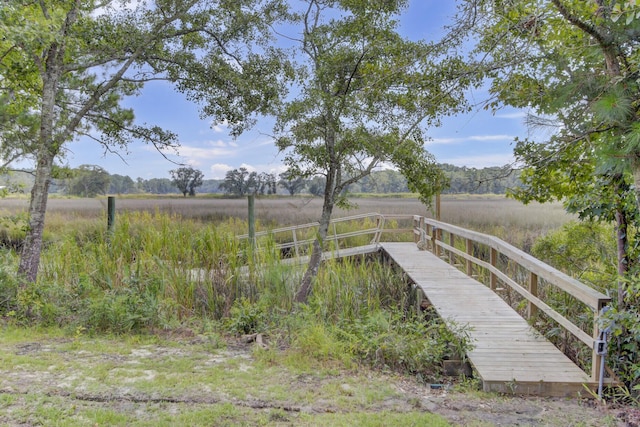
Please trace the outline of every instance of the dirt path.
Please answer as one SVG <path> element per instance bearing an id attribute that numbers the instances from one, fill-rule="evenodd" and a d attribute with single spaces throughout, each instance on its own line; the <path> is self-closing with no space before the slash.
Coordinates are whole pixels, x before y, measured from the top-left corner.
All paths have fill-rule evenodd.
<path id="1" fill-rule="evenodd" d="M 9 426 L 66 425 L 145 425 L 388 425 L 393 422 L 411 425 L 433 425 L 433 414 L 442 415 L 450 425 L 471 426 L 635 426 L 635 411 L 628 409 L 612 409 L 589 400 L 525 398 L 506 397 L 469 390 L 464 392 L 421 385 L 415 379 L 361 369 L 344 370 L 333 366 L 297 366 L 280 353 L 268 351 L 258 352 L 249 344 L 235 343 L 228 345 L 215 336 L 195 336 L 187 340 L 131 337 L 119 339 L 92 339 L 81 336 L 72 338 L 4 330 L 0 335 L 0 424 Z"/>

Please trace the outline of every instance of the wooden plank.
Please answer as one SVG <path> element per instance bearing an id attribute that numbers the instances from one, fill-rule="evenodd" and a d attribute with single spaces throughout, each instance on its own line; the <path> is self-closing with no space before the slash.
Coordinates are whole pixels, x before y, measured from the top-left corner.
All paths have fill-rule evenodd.
<path id="1" fill-rule="evenodd" d="M 589 376 L 577 366 L 571 360 L 536 331 L 514 310 L 503 300 L 486 286 L 471 278 L 429 252 L 420 250 L 413 243 L 381 243 L 382 249 L 421 289 L 441 318 L 463 327 L 470 337 L 474 348 L 466 354 L 483 383 L 484 390 L 553 396 L 573 395 L 584 390 L 583 385 L 589 382 Z"/>

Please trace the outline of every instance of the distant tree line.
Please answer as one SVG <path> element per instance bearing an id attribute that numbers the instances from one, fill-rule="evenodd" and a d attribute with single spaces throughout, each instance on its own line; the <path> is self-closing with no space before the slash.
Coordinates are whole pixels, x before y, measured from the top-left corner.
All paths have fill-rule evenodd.
<path id="1" fill-rule="evenodd" d="M 199 193 L 216 194 L 223 194 L 240 197 L 248 194 L 269 195 L 279 194 L 284 195 L 308 194 L 321 197 L 324 187 L 324 178 L 318 177 L 307 179 L 292 176 L 286 172 L 278 175 L 267 173 L 260 173 L 241 168 L 228 171 L 224 179 L 203 179 L 202 172 L 192 168 L 181 168 L 173 171 L 173 179 L 165 178 L 137 179 L 117 174 L 110 174 L 104 169 L 95 165 L 83 165 L 73 169 L 59 169 L 51 187 L 51 192 L 86 197 L 109 194 L 173 194 L 178 193 L 194 196 L 197 187 Z M 497 167 L 490 167 L 481 169 L 440 164 L 449 182 L 443 194 L 505 194 L 507 190 L 520 187 L 519 172 Z M 392 170 L 383 170 L 374 172 L 348 188 L 350 193 L 404 193 L 410 191 L 406 180 L 400 172 Z M 0 177 L 0 184 L 28 181 L 30 174 L 22 176 Z"/>

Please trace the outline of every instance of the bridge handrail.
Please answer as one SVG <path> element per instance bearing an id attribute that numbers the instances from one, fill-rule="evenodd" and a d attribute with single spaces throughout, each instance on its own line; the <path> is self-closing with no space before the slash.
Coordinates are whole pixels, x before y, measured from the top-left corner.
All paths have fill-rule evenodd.
<path id="1" fill-rule="evenodd" d="M 378 243 L 385 226 L 385 216 L 378 213 L 367 213 L 331 219 L 329 226 L 329 230 L 325 241 L 337 243 L 349 237 L 354 237 L 373 234 L 370 244 L 374 244 Z M 299 247 L 308 245 L 314 241 L 315 237 L 303 239 L 298 239 L 298 232 L 305 231 L 319 227 L 319 221 L 309 223 L 278 228 L 265 231 L 261 231 L 254 234 L 256 238 L 268 236 L 272 236 L 285 233 L 291 233 L 292 240 L 284 243 L 275 242 L 275 248 L 279 250 L 289 248 L 293 248 L 297 256 Z M 336 226 L 341 223 L 357 221 L 364 221 L 368 219 L 375 220 L 375 226 L 363 229 L 338 233 Z M 249 240 L 249 234 L 244 234 L 236 237 L 241 240 Z"/>
<path id="2" fill-rule="evenodd" d="M 447 232 L 485 245 L 503 254 L 523 267 L 578 299 L 597 312 L 602 308 L 604 302 L 610 302 L 610 297 L 588 286 L 517 248 L 497 237 L 466 229 L 425 217 L 414 216 L 414 221 L 421 219 L 436 230 L 443 230 Z M 447 250 L 456 249 L 437 239 L 436 245 Z M 469 257 L 478 260 L 467 253 L 457 253 L 465 258 Z M 430 240 L 434 237 L 430 235 L 426 238 Z M 488 267 L 496 268 L 490 265 Z"/>
<path id="3" fill-rule="evenodd" d="M 491 263 L 487 263 L 466 252 L 461 251 L 443 241 L 440 231 L 444 231 L 453 236 L 459 236 L 471 242 L 483 244 L 499 253 L 504 255 L 532 273 L 573 296 L 587 305 L 596 313 L 611 300 L 609 296 L 605 295 L 541 261 L 523 251 L 496 237 L 439 221 L 420 215 L 384 215 L 377 213 L 367 213 L 331 219 L 327 241 L 336 241 L 350 237 L 373 234 L 372 243 L 379 243 L 381 234 L 395 232 L 413 232 L 415 241 L 435 242 L 435 246 L 431 248 L 432 252 L 442 249 L 454 253 L 468 261 L 487 269 L 503 281 L 511 281 L 510 286 L 515 283 Z M 318 221 L 304 224 L 284 227 L 254 233 L 256 238 L 290 232 L 292 236 L 292 241 L 274 244 L 277 249 L 294 247 L 311 243 L 316 238 L 298 239 L 297 232 L 319 227 Z M 335 226 L 340 223 L 368 219 L 374 219 L 376 225 L 369 228 L 338 233 Z M 413 229 L 386 229 L 387 219 L 413 220 Z M 249 239 L 249 234 L 242 234 L 237 239 Z"/>
<path id="4" fill-rule="evenodd" d="M 496 290 L 497 279 L 509 286 L 527 300 L 528 304 L 527 314 L 530 319 L 538 308 L 582 342 L 592 349 L 592 380 L 597 382 L 600 376 L 599 367 L 602 355 L 598 351 L 596 343 L 599 338 L 598 318 L 603 307 L 611 302 L 610 297 L 588 286 L 517 248 L 496 237 L 463 228 L 414 214 L 414 239 L 429 247 L 435 255 L 440 256 L 442 251 L 449 251 L 449 259 L 453 264 L 455 255 L 466 259 L 466 275 L 473 276 L 472 263 L 489 271 L 489 285 L 492 290 Z M 593 312 L 593 335 L 590 335 L 547 304 L 538 297 L 538 277 L 584 303 Z M 529 272 L 527 287 L 522 286 L 502 271 L 496 265 L 500 253 Z M 473 243 L 479 243 L 490 249 L 489 262 L 473 256 Z M 455 247 L 455 236 L 465 239 L 465 252 Z M 449 235 L 449 243 L 445 243 L 443 231 Z"/>
<path id="5" fill-rule="evenodd" d="M 528 317 L 532 316 L 539 309 L 592 349 L 592 378 L 596 378 L 600 375 L 597 371 L 601 355 L 597 354 L 595 343 L 598 338 L 598 317 L 603 307 L 611 302 L 610 297 L 588 286 L 517 248 L 499 238 L 446 223 L 420 215 L 384 215 L 377 213 L 369 213 L 338 218 L 331 220 L 327 242 L 333 242 L 341 249 L 346 249 L 344 241 L 350 237 L 372 234 L 371 244 L 378 244 L 383 233 L 412 233 L 416 243 L 421 243 L 439 257 L 448 251 L 450 261 L 453 265 L 455 256 L 462 258 L 466 261 L 466 275 L 473 276 L 473 264 L 489 271 L 489 287 L 495 291 L 499 280 L 517 292 L 528 301 Z M 581 301 L 593 312 L 593 337 L 540 299 L 537 292 L 538 278 L 542 278 L 548 283 Z M 298 234 L 302 231 L 319 227 L 318 221 L 306 224 L 284 227 L 255 233 L 255 238 L 291 232 L 292 241 L 275 243 L 276 249 L 293 248 L 295 256 L 299 256 L 299 248 L 314 241 L 316 237 L 298 239 Z M 497 267 L 498 257 L 502 254 L 530 273 L 526 287 L 517 282 Z M 336 225 L 343 222 L 364 221 L 373 219 L 376 226 L 363 229 L 338 233 Z M 481 259 L 473 255 L 474 243 L 483 245 L 490 249 L 489 261 Z M 410 228 L 395 229 L 385 228 L 391 219 L 412 222 Z M 455 247 L 456 236 L 465 240 L 465 251 Z M 249 234 L 243 234 L 238 239 L 249 239 Z M 449 242 L 444 241 L 444 233 L 448 234 Z"/>

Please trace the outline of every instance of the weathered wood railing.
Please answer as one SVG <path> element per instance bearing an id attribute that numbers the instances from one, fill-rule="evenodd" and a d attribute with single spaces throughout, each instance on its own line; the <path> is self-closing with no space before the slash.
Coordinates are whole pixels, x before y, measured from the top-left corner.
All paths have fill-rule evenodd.
<path id="1" fill-rule="evenodd" d="M 371 236 L 367 244 L 378 243 L 385 227 L 385 216 L 375 213 L 370 213 L 338 218 L 331 220 L 325 242 L 330 250 L 346 249 L 354 246 L 350 241 L 358 242 L 357 238 L 363 236 Z M 306 254 L 310 246 L 317 239 L 318 221 L 304 224 L 285 227 L 254 233 L 259 247 L 260 239 L 267 237 L 273 240 L 275 249 L 282 254 L 287 254 L 291 257 L 299 257 Z M 249 240 L 249 234 L 239 235 L 238 239 Z M 339 231 L 342 226 L 348 227 L 348 231 Z"/>
<path id="2" fill-rule="evenodd" d="M 357 237 L 369 235 L 368 244 L 377 244 L 385 234 L 413 233 L 414 242 L 461 269 L 468 275 L 482 281 L 484 275 L 487 279 L 485 284 L 496 292 L 504 285 L 515 291 L 526 300 L 525 317 L 531 318 L 539 311 L 554 320 L 557 324 L 591 349 L 591 379 L 595 382 L 599 381 L 599 368 L 602 356 L 598 352 L 595 344 L 599 334 L 598 318 L 602 308 L 610 302 L 610 298 L 498 238 L 452 225 L 419 215 L 384 215 L 373 213 L 339 218 L 331 221 L 326 241 L 328 250 L 333 251 L 348 249 L 358 242 Z M 289 256 L 298 257 L 305 255 L 317 235 L 318 222 L 269 230 L 256 233 L 256 239 L 267 236 L 274 239 L 276 249 L 283 253 L 289 251 Z M 564 292 L 587 306 L 593 316 L 592 333 L 586 332 L 542 300 L 538 291 L 540 282 Z M 348 223 L 348 232 L 338 229 Z M 354 222 L 362 225 L 362 229 L 355 229 Z M 248 234 L 238 238 L 248 239 Z M 523 271 L 527 277 L 522 280 Z"/>
<path id="3" fill-rule="evenodd" d="M 477 277 L 482 270 L 488 272 L 487 285 L 494 291 L 499 289 L 498 285 L 505 285 L 512 289 L 527 301 L 525 317 L 530 318 L 539 310 L 591 349 L 591 379 L 595 382 L 599 381 L 601 356 L 597 350 L 596 341 L 599 337 L 598 317 L 603 307 L 611 302 L 609 297 L 584 284 L 496 237 L 469 230 L 421 216 L 414 216 L 414 240 L 440 257 L 448 259 L 451 264 L 461 266 L 468 276 Z M 589 308 L 593 317 L 592 334 L 586 332 L 543 301 L 540 297 L 538 290 L 540 280 L 571 296 Z M 520 284 L 514 277 L 519 268 L 526 271 L 525 285 Z"/>

